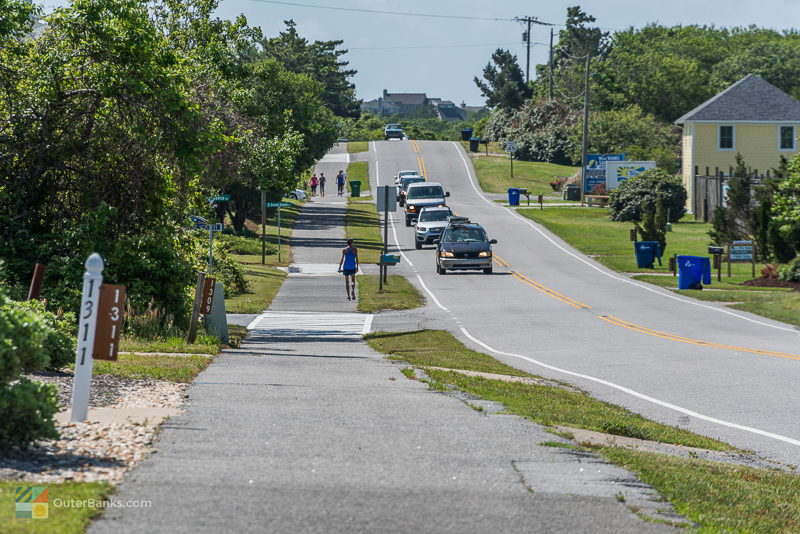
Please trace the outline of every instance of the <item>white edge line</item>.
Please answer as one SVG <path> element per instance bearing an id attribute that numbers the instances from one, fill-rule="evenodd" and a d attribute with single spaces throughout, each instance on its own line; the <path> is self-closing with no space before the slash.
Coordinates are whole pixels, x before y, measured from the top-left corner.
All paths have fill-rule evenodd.
<path id="1" fill-rule="evenodd" d="M 366 316 L 366 317 L 363 325 L 361 334 L 362 336 L 367 334 L 370 333 L 372 324 L 374 318 L 374 314 L 370 314 Z"/>
<path id="2" fill-rule="evenodd" d="M 539 366 L 561 373 L 595 382 L 612 388 L 646 401 L 695 418 L 727 427 L 744 431 L 781 441 L 796 446 L 800 446 L 800 440 L 758 429 L 704 415 L 688 409 L 654 398 L 631 389 L 602 379 L 556 367 L 525 356 L 496 350 L 485 343 L 472 336 L 465 328 L 461 327 L 461 332 L 469 339 L 487 350 L 496 354 L 522 359 Z"/>
<path id="3" fill-rule="evenodd" d="M 424 282 L 420 275 L 416 274 L 417 279 L 423 288 L 430 296 L 436 305 L 441 309 L 449 313 L 449 309 L 445 307 L 441 304 L 437 298 Z"/>
<path id="4" fill-rule="evenodd" d="M 600 273 L 615 280 L 632 285 L 658 295 L 692 305 L 704 308 L 735 317 L 756 324 L 793 333 L 800 335 L 795 329 L 767 323 L 743 316 L 728 310 L 722 309 L 667 293 L 661 291 L 630 279 L 624 278 L 605 271 L 588 260 L 579 256 L 568 250 L 554 240 L 538 227 L 530 220 L 524 217 L 513 210 L 493 202 L 486 198 L 476 185 L 472 176 L 472 171 L 459 148 L 459 144 L 453 141 L 453 145 L 459 154 L 466 168 L 471 185 L 481 199 L 494 205 L 500 207 L 527 224 L 557 248 Z"/>

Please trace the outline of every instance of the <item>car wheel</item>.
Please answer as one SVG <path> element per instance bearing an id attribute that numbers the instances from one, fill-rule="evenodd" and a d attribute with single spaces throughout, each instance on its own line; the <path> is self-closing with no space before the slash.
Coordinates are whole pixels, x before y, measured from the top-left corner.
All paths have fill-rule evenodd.
<path id="1" fill-rule="evenodd" d="M 298 200 L 298 198 L 296 194 L 295 193 L 291 193 L 289 196 L 289 198 L 294 200 Z"/>
<path id="2" fill-rule="evenodd" d="M 447 270 L 441 267 L 437 264 L 437 273 L 440 275 L 445 275 Z"/>
<path id="3" fill-rule="evenodd" d="M 487 267 L 489 268 L 484 268 L 483 271 L 484 274 L 492 274 L 493 270 L 493 267 Z"/>
<path id="4" fill-rule="evenodd" d="M 411 223 L 410 219 L 406 218 L 405 222 L 405 226 L 408 227 L 412 226 L 411 225 Z"/>
<path id="5" fill-rule="evenodd" d="M 415 248 L 418 250 L 422 249 L 422 245 L 419 241 L 415 241 Z"/>
<path id="6" fill-rule="evenodd" d="M 400 207 L 404 207 L 404 203 L 401 199 L 399 202 Z"/>

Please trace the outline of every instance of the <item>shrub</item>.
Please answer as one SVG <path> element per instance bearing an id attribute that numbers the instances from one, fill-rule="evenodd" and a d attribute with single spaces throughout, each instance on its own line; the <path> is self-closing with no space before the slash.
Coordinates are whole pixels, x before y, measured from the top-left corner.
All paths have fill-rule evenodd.
<path id="1" fill-rule="evenodd" d="M 233 254 L 244 255 L 260 255 L 262 246 L 261 239 L 257 236 L 240 236 L 223 234 L 219 236 L 219 240 L 226 245 L 229 252 Z M 266 247 L 266 253 L 271 254 L 275 252 L 276 248 L 268 243 Z"/>
<path id="2" fill-rule="evenodd" d="M 43 344 L 49 360 L 47 369 L 58 370 L 74 361 L 77 341 L 74 332 L 77 322 L 74 314 L 61 312 L 54 313 L 47 310 L 44 303 L 39 301 L 28 301 L 16 302 L 12 301 L 12 305 L 31 311 L 41 319 L 46 327 L 47 334 Z"/>
<path id="3" fill-rule="evenodd" d="M 783 280 L 795 282 L 800 282 L 800 258 L 793 260 L 792 263 L 782 266 L 779 271 L 779 278 Z"/>
<path id="4" fill-rule="evenodd" d="M 682 218 L 685 213 L 685 206 L 687 195 L 684 185 L 678 177 L 672 176 L 657 168 L 648 170 L 634 177 L 621 182 L 618 188 L 610 193 L 609 210 L 610 218 L 615 221 L 641 221 L 641 208 L 644 202 L 655 206 L 657 197 L 661 197 L 668 214 L 669 222 L 675 222 Z"/>
<path id="5" fill-rule="evenodd" d="M 549 183 L 551 187 L 554 192 L 558 192 L 562 191 L 567 182 L 568 178 L 564 177 L 559 177 Z"/>
<path id="6" fill-rule="evenodd" d="M 231 257 L 228 244 L 222 240 L 214 239 L 213 277 L 223 284 L 226 297 L 242 293 L 247 290 L 247 284 L 241 264 Z M 207 232 L 198 231 L 193 242 L 193 252 L 192 257 L 194 272 L 208 271 L 208 239 Z M 260 242 L 257 253 L 260 254 Z M 233 236 L 226 236 L 226 240 Z"/>
<path id="7" fill-rule="evenodd" d="M 0 452 L 14 445 L 24 446 L 37 439 L 53 439 L 59 437 L 52 421 L 52 417 L 58 409 L 56 390 L 54 386 L 38 384 L 18 376 L 23 372 L 32 372 L 43 368 L 48 365 L 49 359 L 45 345 L 52 331 L 48 326 L 46 321 L 35 312 L 13 302 L 4 294 L 0 294 L 0 414 Z"/>

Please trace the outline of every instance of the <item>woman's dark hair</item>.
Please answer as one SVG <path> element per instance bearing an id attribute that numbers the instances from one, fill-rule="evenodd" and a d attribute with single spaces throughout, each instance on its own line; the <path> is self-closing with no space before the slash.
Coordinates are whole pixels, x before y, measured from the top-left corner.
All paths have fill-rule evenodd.
<path id="1" fill-rule="evenodd" d="M 351 245 L 353 243 L 353 239 L 347 239 L 346 243 L 349 245 Z"/>

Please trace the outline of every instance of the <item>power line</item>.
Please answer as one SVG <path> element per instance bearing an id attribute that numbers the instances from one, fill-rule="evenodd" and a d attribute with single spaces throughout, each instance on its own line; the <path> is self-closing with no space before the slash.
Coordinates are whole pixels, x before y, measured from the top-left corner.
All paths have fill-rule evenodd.
<path id="1" fill-rule="evenodd" d="M 426 49 L 449 48 L 475 47 L 514 46 L 520 44 L 515 42 L 513 43 L 494 43 L 472 44 L 433 45 L 408 46 L 386 47 L 347 47 L 347 51 L 358 50 L 393 50 L 416 49 Z M 532 45 L 546 45 L 547 43 L 534 42 Z"/>
<path id="2" fill-rule="evenodd" d="M 515 18 L 483 17 L 434 14 L 393 11 L 364 9 L 360 8 L 352 8 L 333 6 L 329 6 L 272 0 L 251 0 L 256 2 L 297 7 L 323 9 L 339 11 L 392 15 L 447 19 L 486 21 L 493 21 L 514 22 Z"/>

